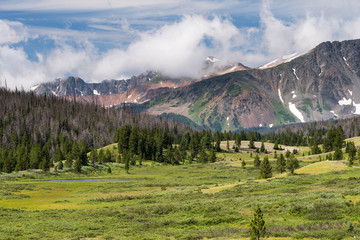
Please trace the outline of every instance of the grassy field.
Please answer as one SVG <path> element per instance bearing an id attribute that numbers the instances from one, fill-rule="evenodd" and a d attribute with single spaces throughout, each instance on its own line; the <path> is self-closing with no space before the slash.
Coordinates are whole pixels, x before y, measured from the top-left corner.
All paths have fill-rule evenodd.
<path id="1" fill-rule="evenodd" d="M 264 180 L 259 178 L 259 169 L 253 167 L 253 159 L 248 151 L 244 150 L 239 153 L 217 153 L 219 161 L 211 164 L 199 164 L 195 163 L 175 166 L 146 162 L 141 166 L 131 167 L 130 174 L 126 174 L 122 164 L 111 163 L 85 175 L 70 172 L 58 173 L 44 173 L 31 171 L 0 175 L 0 224 L 0 239 L 248 239 L 248 228 L 255 206 L 260 205 L 264 213 L 268 239 L 353 239 L 353 235 L 347 233 L 349 223 L 353 223 L 358 232 L 360 215 L 360 169 L 357 162 L 354 167 L 347 167 L 346 160 L 338 161 L 318 161 L 318 156 L 301 156 L 308 152 L 309 148 L 299 148 L 300 168 L 295 171 L 295 175 L 273 171 L 273 178 Z M 83 178 L 110 178 L 133 179 L 129 181 L 73 182 L 44 182 L 38 180 L 71 179 Z M 275 170 L 275 160 L 273 156 L 272 144 L 266 143 L 271 163 Z M 240 158 L 246 160 L 246 169 L 241 168 Z M 113 170 L 111 174 L 105 173 L 108 166 Z M 221 146 L 226 149 L 226 141 Z M 109 146 L 108 149 L 114 150 L 114 146 Z M 359 138 L 355 142 L 360 144 Z M 266 155 L 262 154 L 261 159 Z"/>

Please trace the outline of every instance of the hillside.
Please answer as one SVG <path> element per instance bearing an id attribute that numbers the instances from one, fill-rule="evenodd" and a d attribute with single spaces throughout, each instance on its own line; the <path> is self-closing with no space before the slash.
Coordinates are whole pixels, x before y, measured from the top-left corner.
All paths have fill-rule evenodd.
<path id="1" fill-rule="evenodd" d="M 272 68 L 254 69 L 231 73 L 203 80 L 181 88 L 173 89 L 169 92 L 162 95 L 145 104 L 148 108 L 147 112 L 156 114 L 167 113 L 176 113 L 187 117 L 197 124 L 207 126 L 217 130 L 233 130 L 261 126 L 276 126 L 282 124 L 294 122 L 303 122 L 333 119 L 352 116 L 360 114 L 360 97 L 359 93 L 360 85 L 360 76 L 357 70 L 360 66 L 360 40 L 351 40 L 340 42 L 324 42 L 309 52 L 290 61 L 276 66 Z"/>
<path id="2" fill-rule="evenodd" d="M 39 97 L 31 93 L 15 91 L 9 91 L 0 87 L 0 102 L 4 104 L 0 109 L 0 172 L 9 172 L 30 169 L 43 168 L 43 170 L 47 170 L 56 162 L 66 159 L 70 161 L 76 160 L 72 154 L 85 154 L 93 148 L 98 148 L 113 142 L 118 129 L 123 126 L 135 126 L 140 130 L 150 130 L 154 129 L 171 131 L 176 128 L 176 133 L 180 133 L 187 129 L 183 125 L 157 118 L 153 116 L 145 114 L 136 114 L 125 108 L 119 109 L 106 109 L 95 104 L 74 102 L 52 96 L 49 97 L 45 96 Z M 87 159 L 84 159 L 84 165 L 87 165 Z M 171 137 L 177 138 L 176 134 Z"/>

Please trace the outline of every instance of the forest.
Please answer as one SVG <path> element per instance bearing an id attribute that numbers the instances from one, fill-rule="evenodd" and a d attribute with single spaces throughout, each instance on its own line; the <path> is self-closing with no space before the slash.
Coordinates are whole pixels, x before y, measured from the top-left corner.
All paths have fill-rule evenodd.
<path id="1" fill-rule="evenodd" d="M 357 221 L 360 214 L 359 181 L 360 161 L 360 140 L 357 122 L 358 118 L 286 126 L 278 128 L 267 134 L 243 130 L 239 132 L 213 132 L 207 129 L 197 130 L 176 122 L 132 111 L 131 105 L 113 109 L 47 96 L 38 97 L 30 93 L 0 89 L 0 100 L 5 103 L 0 112 L 0 213 L 1 239 L 202 239 L 245 239 L 256 237 L 274 239 L 348 239 L 357 237 L 360 226 Z"/>

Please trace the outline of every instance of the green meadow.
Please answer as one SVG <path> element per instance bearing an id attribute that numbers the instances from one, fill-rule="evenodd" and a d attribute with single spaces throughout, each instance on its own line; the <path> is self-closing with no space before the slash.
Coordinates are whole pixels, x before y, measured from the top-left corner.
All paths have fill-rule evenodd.
<path id="1" fill-rule="evenodd" d="M 269 155 L 273 170 L 273 177 L 269 179 L 259 179 L 260 170 L 252 165 L 256 153 L 251 154 L 248 150 L 242 150 L 238 153 L 232 152 L 217 153 L 217 163 L 200 164 L 195 162 L 182 165 L 164 165 L 152 162 L 143 162 L 142 166 L 132 166 L 128 175 L 124 169 L 124 164 L 111 163 L 97 166 L 97 168 L 83 167 L 84 174 L 77 174 L 70 171 L 44 173 L 33 170 L 0 175 L 0 239 L 249 239 L 249 224 L 256 206 L 260 206 L 264 214 L 268 239 L 354 239 L 354 234 L 347 231 L 351 222 L 355 228 L 355 236 L 360 237 L 360 168 L 357 160 L 352 168 L 347 166 L 346 153 L 343 161 L 324 161 L 325 154 L 308 156 L 309 148 L 304 147 L 296 148 L 299 152 L 296 156 L 301 164 L 294 174 L 276 172 L 273 144 L 265 143 L 269 154 L 260 154 L 260 160 Z M 70 182 L 44 182 L 44 180 L 67 179 L 87 179 L 89 178 L 133 179 L 128 181 Z M 360 146 L 360 138 L 354 138 L 354 142 Z M 112 145 L 107 147 L 116 153 L 116 147 Z M 292 151 L 294 147 L 281 146 L 284 148 Z M 226 142 L 222 142 L 221 148 L 226 149 Z M 242 141 L 242 147 L 247 146 L 247 141 Z M 242 167 L 241 160 L 245 160 L 246 166 Z M 106 172 L 109 166 L 112 173 Z M 259 148 L 261 143 L 255 143 Z"/>

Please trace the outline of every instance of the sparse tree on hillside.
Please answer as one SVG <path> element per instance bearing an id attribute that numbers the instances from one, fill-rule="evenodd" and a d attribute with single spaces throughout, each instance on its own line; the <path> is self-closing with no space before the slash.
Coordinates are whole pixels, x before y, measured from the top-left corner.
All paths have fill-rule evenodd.
<path id="1" fill-rule="evenodd" d="M 283 173 L 285 171 L 286 167 L 286 162 L 283 154 L 281 153 L 277 159 L 276 164 L 277 162 L 277 170 L 281 173 Z"/>
<path id="2" fill-rule="evenodd" d="M 248 146 L 250 149 L 255 149 L 255 147 L 254 140 L 252 139 L 250 139 Z"/>
<path id="3" fill-rule="evenodd" d="M 262 141 L 260 149 L 260 153 L 261 151 L 262 153 L 266 151 L 265 150 L 264 142 Z"/>
<path id="4" fill-rule="evenodd" d="M 294 174 L 295 168 L 296 170 L 299 166 L 299 163 L 297 159 L 297 157 L 296 159 L 293 153 L 291 153 L 290 157 L 287 159 L 286 164 L 286 168 L 291 172 L 289 173 Z"/>
<path id="5" fill-rule="evenodd" d="M 259 155 L 257 154 L 254 159 L 254 167 L 258 168 L 259 167 L 261 163 Z"/>
<path id="6" fill-rule="evenodd" d="M 265 222 L 263 219 L 263 214 L 260 207 L 258 206 L 255 211 L 254 214 L 253 218 L 250 223 L 250 239 L 253 240 L 259 240 L 260 238 L 265 236 L 266 232 Z"/>
<path id="7" fill-rule="evenodd" d="M 260 177 L 263 178 L 271 178 L 272 176 L 272 169 L 271 165 L 267 156 L 265 156 L 263 161 L 261 162 L 260 169 Z"/>

